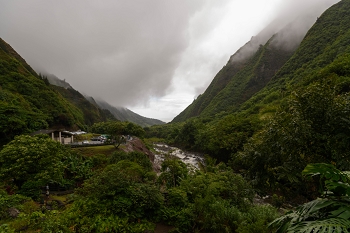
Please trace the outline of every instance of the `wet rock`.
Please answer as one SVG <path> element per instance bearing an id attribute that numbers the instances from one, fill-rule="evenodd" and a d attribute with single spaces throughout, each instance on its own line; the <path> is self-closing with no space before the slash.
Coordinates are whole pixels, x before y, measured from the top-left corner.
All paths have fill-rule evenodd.
<path id="1" fill-rule="evenodd" d="M 10 217 L 14 218 L 19 217 L 17 216 L 21 213 L 20 212 L 18 209 L 12 207 L 8 209 L 8 214 L 9 212 Z"/>
<path id="2" fill-rule="evenodd" d="M 160 167 L 166 156 L 173 156 L 178 158 L 185 163 L 191 167 L 197 169 L 199 168 L 198 163 L 203 163 L 204 159 L 202 154 L 198 153 L 189 152 L 181 150 L 178 148 L 169 146 L 163 143 L 155 143 L 153 146 L 156 152 L 155 157 L 154 163 L 156 167 Z"/>

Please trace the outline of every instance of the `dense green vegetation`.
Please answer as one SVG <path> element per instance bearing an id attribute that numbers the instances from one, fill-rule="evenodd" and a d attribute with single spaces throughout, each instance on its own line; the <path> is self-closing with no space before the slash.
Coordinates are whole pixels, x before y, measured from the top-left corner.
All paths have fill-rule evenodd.
<path id="1" fill-rule="evenodd" d="M 115 147 L 117 148 L 122 144 L 120 143 L 125 143 L 126 140 L 125 135 L 133 135 L 139 137 L 143 137 L 145 133 L 142 127 L 138 125 L 134 124 L 130 122 L 110 121 L 106 121 L 108 122 L 102 122 L 96 123 L 90 127 L 93 132 L 104 134 L 105 133 L 109 134 L 108 139 L 109 141 L 114 142 Z"/>
<path id="2" fill-rule="evenodd" d="M 84 119 L 85 124 L 89 125 L 90 126 L 95 123 L 98 122 L 110 120 L 116 120 L 116 119 L 108 110 L 104 110 L 93 104 L 88 101 L 82 94 L 75 90 L 71 88 L 65 88 L 53 85 L 52 88 L 56 90 L 66 99 L 71 103 L 82 111 Z"/>
<path id="3" fill-rule="evenodd" d="M 293 186 L 296 192 L 301 193 L 296 184 L 301 184 L 300 179 L 301 170 L 309 163 L 320 162 L 334 163 L 338 168 L 348 170 L 350 167 L 349 154 L 349 138 L 348 138 L 350 126 L 349 116 L 350 104 L 347 94 L 340 95 L 340 87 L 332 82 L 332 80 L 323 80 L 320 82 L 314 83 L 293 94 L 288 101 L 276 114 L 262 130 L 251 138 L 245 145 L 244 150 L 236 154 L 232 157 L 235 164 L 242 162 L 242 166 L 247 170 L 250 178 L 262 185 L 272 186 L 281 185 L 285 188 L 287 182 L 295 183 Z"/>
<path id="4" fill-rule="evenodd" d="M 4 146 L 0 153 L 0 179 L 9 185 L 10 189 L 17 190 L 21 193 L 33 198 L 35 201 L 40 195 L 40 187 L 49 184 L 69 187 L 82 180 L 90 176 L 91 172 L 92 163 L 88 161 L 83 157 L 69 150 L 64 146 L 54 141 L 50 137 L 40 135 L 35 137 L 23 135 L 16 136 L 14 140 Z"/>
<path id="5" fill-rule="evenodd" d="M 309 163 L 325 162 L 335 164 L 339 169 L 350 170 L 349 155 L 350 104 L 347 92 L 348 88 L 350 56 L 342 56 L 323 69 L 316 75 L 305 80 L 318 80 L 300 87 L 289 96 L 266 119 L 266 112 L 260 112 L 255 115 L 248 115 L 244 112 L 226 116 L 219 120 L 206 122 L 204 118 L 195 118 L 182 123 L 170 124 L 165 127 L 153 127 L 145 131 L 154 136 L 167 138 L 169 142 L 190 149 L 204 152 L 222 161 L 229 162 L 231 167 L 245 175 L 261 193 L 276 191 L 291 199 L 300 195 L 311 198 L 315 196 L 317 192 L 311 192 L 306 189 L 306 183 L 302 181 L 301 171 Z"/>
<path id="6" fill-rule="evenodd" d="M 277 210 L 269 205 L 254 205 L 252 201 L 254 194 L 252 187 L 239 174 L 235 174 L 230 168 L 223 164 L 216 165 L 215 161 L 208 159 L 207 163 L 202 165 L 202 169 L 195 171 L 187 168 L 185 164 L 176 158 L 169 157 L 163 162 L 161 175 L 157 176 L 149 159 L 145 154 L 138 152 L 127 153 L 120 151 L 116 151 L 110 155 L 96 155 L 89 157 L 80 156 L 56 142 L 48 138 L 40 136 L 35 137 L 19 136 L 4 147 L 0 154 L 0 172 L 3 186 L 0 190 L 0 232 L 10 232 L 19 231 L 30 232 L 38 230 L 44 232 L 138 232 L 153 231 L 158 221 L 173 226 L 173 232 L 269 232 L 268 223 L 278 217 Z M 53 199 L 39 205 L 32 201 L 42 199 L 41 189 L 47 184 L 73 187 L 83 181 L 83 185 L 75 190 L 74 194 L 67 197 L 72 204 L 61 206 L 53 203 L 59 203 Z M 16 218 L 10 218 L 9 208 L 14 208 L 21 212 Z M 37 166 L 30 165 L 35 159 Z M 18 194 L 8 195 L 14 192 Z"/>
<path id="7" fill-rule="evenodd" d="M 265 46 L 261 46 L 254 56 L 239 64 L 229 63 L 220 71 L 206 91 L 170 124 L 145 129 L 148 135 L 165 138 L 167 142 L 190 150 L 201 151 L 221 161 L 227 162 L 231 168 L 245 177 L 260 194 L 274 194 L 282 201 L 297 204 L 316 197 L 320 183 L 313 181 L 305 181 L 301 174 L 303 169 L 310 163 L 329 163 L 342 170 L 350 170 L 349 149 L 350 149 L 349 138 L 350 121 L 349 117 L 350 41 L 350 15 L 350 0 L 343 0 L 326 11 L 309 31 L 294 54 L 285 62 L 268 83 L 258 91 L 250 93 L 239 84 L 248 83 L 249 75 L 255 72 L 254 59 L 260 58 L 268 48 L 272 38 Z M 248 95 L 253 97 L 240 102 L 237 98 L 243 98 Z M 240 69 L 230 73 L 230 65 Z M 280 232 L 287 232 L 286 227 L 282 227 Z M 310 220 L 305 214 L 305 219 Z"/>

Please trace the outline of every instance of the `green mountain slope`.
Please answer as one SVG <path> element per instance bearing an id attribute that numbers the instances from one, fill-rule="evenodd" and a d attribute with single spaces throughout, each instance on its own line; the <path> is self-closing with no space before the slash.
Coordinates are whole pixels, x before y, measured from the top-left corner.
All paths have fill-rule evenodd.
<path id="1" fill-rule="evenodd" d="M 245 56 L 243 59 L 239 57 L 241 51 L 252 44 L 256 38 L 254 38 L 233 55 L 228 62 L 216 76 L 205 92 L 201 95 L 186 109 L 176 117 L 174 118 L 173 122 L 179 122 L 195 116 L 210 117 L 222 112 L 227 111 L 231 112 L 239 107 L 239 105 L 247 100 L 266 85 L 276 73 L 292 55 L 296 47 L 294 46 L 285 48 L 282 43 L 280 43 L 278 34 L 273 36 L 265 45 L 258 46 L 256 52 Z"/>
<path id="2" fill-rule="evenodd" d="M 85 125 L 91 125 L 95 123 L 110 120 L 117 120 L 110 111 L 106 109 L 101 109 L 93 99 L 91 100 L 87 98 L 79 92 L 72 87 L 69 83 L 64 80 L 59 79 L 58 77 L 52 74 L 45 74 L 43 77 L 48 80 L 49 83 L 52 84 L 52 88 L 58 92 L 67 100 L 82 111 L 84 119 Z"/>
<path id="3" fill-rule="evenodd" d="M 293 83 L 297 83 L 304 77 L 312 72 L 316 72 L 332 62 L 338 57 L 343 54 L 349 53 L 350 43 L 350 2 L 347 0 L 343 0 L 326 11 L 316 22 L 306 35 L 304 39 L 296 52 L 293 56 L 280 71 L 273 80 L 282 79 L 291 79 Z"/>
<path id="4" fill-rule="evenodd" d="M 270 103 L 269 96 L 273 95 L 277 95 L 281 97 L 281 91 L 285 97 L 297 88 L 301 86 L 305 86 L 319 78 L 319 72 L 325 67 L 333 63 L 337 63 L 342 60 L 346 61 L 346 57 L 350 54 L 350 0 L 344 0 L 331 7 L 318 18 L 316 22 L 308 32 L 298 48 L 291 58 L 286 63 L 276 74 L 268 85 L 261 91 L 241 106 L 241 110 L 252 110 L 252 106 L 263 106 L 263 103 Z"/>
<path id="5" fill-rule="evenodd" d="M 111 112 L 105 109 L 102 109 L 88 101 L 83 95 L 74 89 L 72 88 L 66 88 L 58 86 L 53 85 L 53 88 L 56 90 L 65 98 L 71 103 L 82 111 L 84 119 L 84 121 L 87 125 L 91 125 L 97 122 L 100 122 L 110 120 L 116 120 L 116 119 Z"/>
<path id="6" fill-rule="evenodd" d="M 95 122 L 110 120 L 114 120 L 127 121 L 137 124 L 143 127 L 148 127 L 148 126 L 164 124 L 162 121 L 155 119 L 144 117 L 138 114 L 133 112 L 126 108 L 120 107 L 115 107 L 102 100 L 96 100 L 92 97 L 84 96 L 73 88 L 69 83 L 64 80 L 60 79 L 54 75 L 50 74 L 45 74 L 45 76 L 48 80 L 59 93 L 64 97 L 76 106 L 81 109 L 84 115 L 85 122 L 89 125 L 93 124 Z"/>
<path id="7" fill-rule="evenodd" d="M 28 133 L 39 129 L 48 127 L 55 128 L 60 128 L 73 129 L 84 128 L 85 123 L 83 112 L 79 108 L 75 106 L 66 99 L 50 85 L 48 81 L 39 76 L 11 46 L 0 38 L 0 144 L 6 143 L 16 135 L 24 133 Z"/>

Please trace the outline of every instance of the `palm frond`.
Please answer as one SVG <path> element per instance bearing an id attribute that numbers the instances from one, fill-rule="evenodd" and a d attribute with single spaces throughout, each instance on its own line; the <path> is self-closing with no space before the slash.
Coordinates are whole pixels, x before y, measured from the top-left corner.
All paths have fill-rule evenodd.
<path id="1" fill-rule="evenodd" d="M 332 218 L 328 219 L 313 221 L 309 221 L 301 222 L 289 228 L 286 232 L 289 233 L 349 233 L 350 227 L 350 221 L 340 218 Z"/>

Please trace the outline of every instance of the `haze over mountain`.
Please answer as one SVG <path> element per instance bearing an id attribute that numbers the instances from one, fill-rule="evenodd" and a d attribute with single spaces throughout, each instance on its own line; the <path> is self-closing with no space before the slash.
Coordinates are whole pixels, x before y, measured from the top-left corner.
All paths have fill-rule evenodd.
<path id="1" fill-rule="evenodd" d="M 95 123 L 111 120 L 117 120 L 128 121 L 145 126 L 164 123 L 158 120 L 145 118 L 126 109 L 120 110 L 120 114 L 116 117 L 116 110 L 112 108 L 113 114 L 107 109 L 102 108 L 95 102 L 85 97 L 64 80 L 61 80 L 57 77 L 53 75 L 38 75 L 14 49 L 10 45 L 0 38 L 0 142 L 0 146 L 8 142 L 18 135 L 30 133 L 34 131 L 47 128 L 64 130 L 86 130 Z"/>
<path id="2" fill-rule="evenodd" d="M 122 107 L 116 107 L 111 105 L 105 101 L 97 99 L 98 100 L 95 100 L 97 104 L 100 108 L 109 110 L 114 116 L 117 119 L 121 121 L 127 121 L 132 122 L 139 125 L 143 127 L 148 127 L 148 126 L 165 124 L 165 122 L 163 122 L 157 119 L 154 119 L 141 116 L 138 114 L 126 108 Z"/>
<path id="3" fill-rule="evenodd" d="M 273 29 L 272 34 L 292 20 L 301 12 L 306 11 L 314 13 L 310 20 L 314 22 L 321 12 L 336 1 L 322 0 L 302 0 L 233 1 L 225 0 L 221 1 L 205 0 L 186 1 L 181 4 L 174 0 L 165 2 L 157 0 L 145 1 L 105 1 L 101 2 L 91 1 L 51 1 L 37 0 L 29 2 L 24 0 L 14 1 L 1 0 L 0 25 L 2 37 L 9 43 L 39 72 L 48 71 L 65 80 L 80 91 L 103 99 L 115 106 L 124 106 L 143 115 L 168 121 L 185 108 L 193 99 L 205 90 L 216 73 L 234 52 L 273 20 L 278 17 L 277 29 Z M 266 36 L 266 40 L 272 36 Z"/>
<path id="4" fill-rule="evenodd" d="M 97 99 L 97 100 L 92 97 L 85 95 L 85 96 L 81 94 L 76 90 L 67 82 L 58 78 L 58 77 L 52 74 L 47 74 L 43 73 L 44 77 L 47 78 L 50 83 L 55 86 L 56 90 L 60 92 L 64 97 L 68 99 L 72 102 L 77 104 L 77 108 L 78 107 L 86 106 L 86 116 L 91 116 L 91 112 L 98 108 L 98 111 L 104 111 L 108 114 L 113 115 L 117 120 L 124 121 L 128 121 L 139 125 L 145 127 L 160 124 L 165 124 L 161 121 L 156 119 L 147 118 L 135 113 L 130 110 L 126 108 L 113 106 L 103 100 Z M 93 124 L 91 123 L 98 121 L 93 119 L 87 120 L 88 124 Z"/>
<path id="5" fill-rule="evenodd" d="M 14 136 L 32 132 L 36 130 L 49 128 L 68 129 L 85 129 L 87 125 L 90 125 L 96 122 L 103 121 L 111 118 L 115 119 L 110 113 L 101 111 L 97 108 L 91 108 L 87 110 L 78 104 L 86 98 L 78 95 L 77 102 L 71 102 L 57 91 L 54 87 L 58 87 L 49 84 L 48 80 L 38 75 L 12 47 L 0 38 L 0 124 L 0 145 L 12 140 Z"/>
<path id="6" fill-rule="evenodd" d="M 45 76 L 48 80 L 50 83 L 50 84 L 62 87 L 67 89 L 68 88 L 73 89 L 73 87 L 67 82 L 65 81 L 67 80 L 62 80 L 60 79 L 56 76 L 52 74 L 45 73 L 41 73 L 41 75 Z"/>

